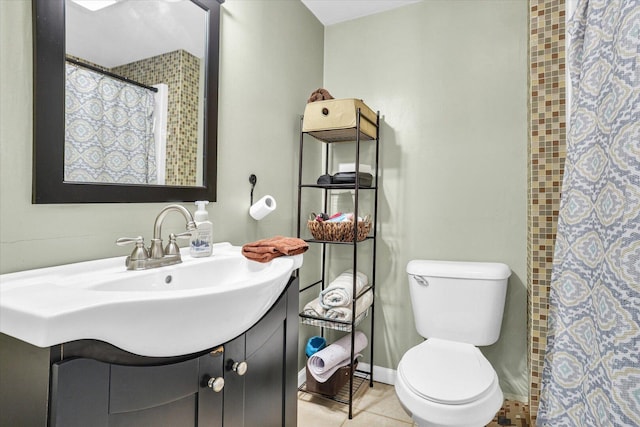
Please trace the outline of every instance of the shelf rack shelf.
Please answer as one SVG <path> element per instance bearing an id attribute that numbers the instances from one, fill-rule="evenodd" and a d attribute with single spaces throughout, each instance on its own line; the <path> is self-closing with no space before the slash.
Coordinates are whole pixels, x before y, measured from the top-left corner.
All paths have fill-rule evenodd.
<path id="1" fill-rule="evenodd" d="M 312 136 L 318 140 L 327 143 L 335 143 L 350 142 L 358 140 L 359 141 L 370 141 L 377 139 L 370 136 L 361 131 L 360 132 L 359 125 L 352 128 L 316 131 L 304 132 L 307 134 Z M 363 115 L 361 120 L 367 120 Z"/>
<path id="2" fill-rule="evenodd" d="M 351 184 L 304 184 L 300 186 L 303 188 L 318 188 L 323 189 L 344 190 L 356 190 L 355 185 Z M 377 186 L 360 186 L 358 190 L 377 190 Z"/>
<path id="3" fill-rule="evenodd" d="M 328 207 L 328 196 L 331 191 L 352 191 L 354 199 L 354 217 L 358 218 L 360 191 L 370 192 L 374 194 L 372 225 L 369 235 L 362 240 L 343 242 L 305 238 L 305 242 L 321 245 L 321 279 L 307 285 L 301 284 L 300 293 L 319 288 L 323 291 L 327 285 L 326 274 L 327 266 L 330 261 L 326 247 L 333 245 L 353 246 L 352 263 L 353 272 L 357 272 L 358 254 L 363 244 L 370 246 L 372 260 L 370 283 L 352 302 L 352 313 L 356 313 L 356 302 L 366 292 L 371 291 L 375 295 L 376 253 L 378 206 L 379 135 L 380 113 L 376 113 L 374 124 L 358 108 L 356 112 L 356 125 L 351 128 L 311 131 L 306 132 L 302 130 L 304 117 L 300 119 L 300 135 L 298 183 L 297 238 L 303 238 L 302 226 L 308 220 L 302 213 L 302 192 L 306 189 L 320 191 L 324 194 L 324 212 Z M 306 134 L 315 140 L 325 144 L 325 154 L 324 173 L 329 174 L 330 150 L 333 144 L 354 144 L 355 152 L 356 177 L 354 184 L 315 184 L 303 183 L 304 144 Z M 353 395 L 366 382 L 373 386 L 372 370 L 374 365 L 373 360 L 375 297 L 372 303 L 364 312 L 348 321 L 331 319 L 309 315 L 303 312 L 299 314 L 301 323 L 321 328 L 321 335 L 326 328 L 351 333 L 351 360 L 354 359 L 354 333 L 357 326 L 367 318 L 371 323 L 369 342 L 370 358 L 369 371 L 352 367 L 348 381 L 336 396 L 319 395 L 349 406 L 349 419 L 353 418 Z M 361 144 L 362 143 L 375 143 L 375 159 L 372 171 L 374 178 L 370 186 L 361 186 L 359 181 Z M 363 132 L 360 125 L 364 119 L 375 126 L 375 138 Z M 352 296 L 356 294 L 356 275 L 354 275 Z M 306 389 L 306 382 L 298 390 L 314 393 Z M 354 236 L 357 236 L 358 226 L 354 220 Z"/>
<path id="4" fill-rule="evenodd" d="M 336 330 L 346 332 L 350 332 L 364 320 L 370 312 L 367 310 L 360 315 L 356 317 L 355 321 L 345 321 L 334 319 L 335 320 L 300 313 L 299 315 L 303 324 Z"/>
<path id="5" fill-rule="evenodd" d="M 343 404 L 349 405 L 354 394 L 359 390 L 362 385 L 371 380 L 371 376 L 369 372 L 363 370 L 355 369 L 353 375 L 353 389 L 350 395 L 350 384 L 346 383 L 335 396 L 330 396 L 307 390 L 306 384 L 301 385 L 298 390 L 301 391 L 314 394 L 327 399 L 339 402 Z"/>

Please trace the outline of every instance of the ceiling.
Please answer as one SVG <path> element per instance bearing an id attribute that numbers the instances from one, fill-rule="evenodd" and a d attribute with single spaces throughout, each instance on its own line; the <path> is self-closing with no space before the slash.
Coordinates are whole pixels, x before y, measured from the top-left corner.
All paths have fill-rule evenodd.
<path id="1" fill-rule="evenodd" d="M 327 26 L 346 21 L 386 11 L 421 1 L 422 0 L 301 0 L 304 5 L 314 14 L 323 25 Z"/>
<path id="2" fill-rule="evenodd" d="M 92 12 L 76 4 L 76 0 L 66 0 L 66 43 L 67 53 L 109 68 L 179 49 L 184 49 L 198 57 L 204 57 L 206 30 L 205 18 L 202 10 L 189 1 L 179 0 L 150 1 L 132 0 L 117 0 L 107 7 Z M 386 11 L 417 2 L 422 0 L 301 0 L 304 5 L 326 26 Z M 89 0 L 96 3 L 100 0 Z"/>

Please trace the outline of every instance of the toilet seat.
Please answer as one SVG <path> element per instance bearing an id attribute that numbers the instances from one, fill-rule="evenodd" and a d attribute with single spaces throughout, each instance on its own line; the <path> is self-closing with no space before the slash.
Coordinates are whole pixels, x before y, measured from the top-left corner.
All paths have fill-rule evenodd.
<path id="1" fill-rule="evenodd" d="M 398 369 L 398 373 L 409 390 L 421 398 L 437 403 L 449 405 L 460 405 L 473 402 L 481 398 L 492 390 L 496 381 L 496 375 L 494 369 L 478 348 L 470 344 L 455 342 L 435 338 L 431 338 L 426 341 L 408 350 L 403 357 Z"/>

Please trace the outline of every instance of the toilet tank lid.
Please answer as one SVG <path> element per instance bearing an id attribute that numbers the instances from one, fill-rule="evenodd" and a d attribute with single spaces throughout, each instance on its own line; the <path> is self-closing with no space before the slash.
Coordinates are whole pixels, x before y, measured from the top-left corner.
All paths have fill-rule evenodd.
<path id="1" fill-rule="evenodd" d="M 413 275 L 432 277 L 461 278 L 466 279 L 474 279 L 497 280 L 507 279 L 511 274 L 511 270 L 506 264 L 489 262 L 472 262 L 450 261 L 424 260 L 411 260 L 407 266 L 407 273 Z"/>

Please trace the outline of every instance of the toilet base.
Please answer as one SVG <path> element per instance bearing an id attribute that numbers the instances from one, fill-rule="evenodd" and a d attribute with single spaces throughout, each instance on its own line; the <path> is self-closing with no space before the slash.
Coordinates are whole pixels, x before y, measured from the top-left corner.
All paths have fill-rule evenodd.
<path id="1" fill-rule="evenodd" d="M 395 390 L 398 398 L 404 410 L 409 414 L 419 427 L 483 427 L 490 423 L 503 405 L 503 395 L 499 385 L 497 375 L 490 389 L 477 400 L 466 404 L 450 405 L 442 404 L 427 400 L 410 391 L 399 374 L 395 383 Z"/>

